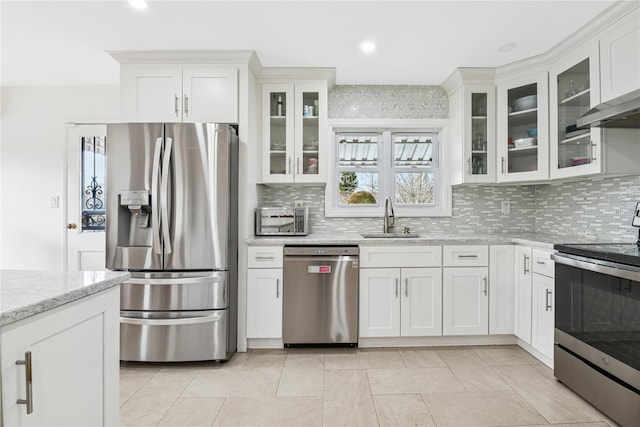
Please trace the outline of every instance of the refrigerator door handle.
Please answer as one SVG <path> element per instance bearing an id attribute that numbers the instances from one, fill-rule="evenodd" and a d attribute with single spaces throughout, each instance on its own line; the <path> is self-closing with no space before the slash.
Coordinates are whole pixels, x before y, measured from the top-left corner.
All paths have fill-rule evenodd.
<path id="1" fill-rule="evenodd" d="M 162 177 L 161 190 L 162 196 L 161 200 L 162 220 L 162 227 L 164 247 L 164 251 L 165 255 L 172 253 L 169 229 L 168 197 L 168 189 L 169 169 L 172 146 L 172 138 L 166 137 L 165 150 L 163 158 Z"/>
<path id="2" fill-rule="evenodd" d="M 221 315 L 217 314 L 207 316 L 183 318 L 157 319 L 136 318 L 120 317 L 120 323 L 125 324 L 137 325 L 158 326 L 187 325 L 185 324 L 198 324 L 216 322 L 221 319 Z"/>
<path id="3" fill-rule="evenodd" d="M 166 285 L 189 284 L 217 283 L 223 281 L 223 276 L 207 276 L 205 277 L 197 277 L 175 278 L 132 278 L 128 279 L 125 283 L 129 284 L 152 285 Z"/>
<path id="4" fill-rule="evenodd" d="M 159 174 L 160 172 L 160 155 L 163 138 L 161 137 L 156 139 L 156 143 L 154 153 L 154 157 L 152 173 L 151 205 L 153 228 L 153 251 L 157 254 L 162 254 L 162 250 L 160 245 L 159 212 L 159 201 L 158 182 L 160 178 Z"/>

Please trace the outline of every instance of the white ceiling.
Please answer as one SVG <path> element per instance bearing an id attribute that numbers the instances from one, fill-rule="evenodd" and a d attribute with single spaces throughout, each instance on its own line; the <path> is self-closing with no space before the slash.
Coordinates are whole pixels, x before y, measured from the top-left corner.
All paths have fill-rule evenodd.
<path id="1" fill-rule="evenodd" d="M 613 4 L 613 0 L 522 1 L 152 1 L 146 11 L 133 10 L 125 1 L 4 1 L 0 2 L 1 36 L 1 82 L 3 86 L 101 84 L 117 84 L 119 80 L 118 64 L 105 50 L 245 49 L 254 49 L 264 67 L 336 67 L 337 84 L 441 84 L 456 67 L 499 66 L 545 52 Z M 365 39 L 376 41 L 377 50 L 369 56 L 361 53 L 358 46 Z M 517 43 L 516 49 L 506 53 L 498 52 L 498 48 L 508 43 Z"/>

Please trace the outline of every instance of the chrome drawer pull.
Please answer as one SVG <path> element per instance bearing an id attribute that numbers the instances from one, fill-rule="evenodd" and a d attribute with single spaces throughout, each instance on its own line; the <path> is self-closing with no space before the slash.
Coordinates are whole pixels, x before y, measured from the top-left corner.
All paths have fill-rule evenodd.
<path id="1" fill-rule="evenodd" d="M 280 294 L 279 287 L 280 281 L 279 277 L 277 280 L 276 278 L 276 298 L 279 298 Z"/>
<path id="2" fill-rule="evenodd" d="M 17 399 L 16 404 L 26 404 L 26 413 L 29 414 L 33 413 L 32 383 L 32 359 L 31 352 L 29 351 L 25 353 L 25 359 L 15 361 L 16 365 L 25 365 L 25 373 L 26 395 L 26 399 Z"/>
<path id="3" fill-rule="evenodd" d="M 399 295 L 399 280 L 397 277 L 395 280 L 395 293 L 396 299 Z"/>
<path id="4" fill-rule="evenodd" d="M 473 254 L 467 255 L 461 254 L 463 255 L 458 255 L 458 258 L 469 258 L 473 259 L 478 258 L 478 255 Z"/>
<path id="5" fill-rule="evenodd" d="M 546 296 L 545 294 L 546 304 L 545 311 L 548 311 L 552 309 L 552 304 L 550 300 L 550 296 L 552 295 L 552 291 L 548 289 L 546 289 Z"/>
<path id="6" fill-rule="evenodd" d="M 405 278 L 405 297 L 408 298 L 408 291 L 409 279 L 407 278 Z"/>
<path id="7" fill-rule="evenodd" d="M 488 292 L 488 278 L 485 276 L 483 279 L 484 285 L 483 294 L 486 296 Z"/>

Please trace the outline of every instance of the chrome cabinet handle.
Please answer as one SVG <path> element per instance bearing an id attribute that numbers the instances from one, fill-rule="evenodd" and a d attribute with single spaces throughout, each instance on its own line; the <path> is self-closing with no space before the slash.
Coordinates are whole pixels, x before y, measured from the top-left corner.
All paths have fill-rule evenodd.
<path id="1" fill-rule="evenodd" d="M 488 278 L 485 276 L 483 279 L 484 285 L 483 294 L 486 296 L 488 292 Z"/>
<path id="2" fill-rule="evenodd" d="M 26 399 L 17 399 L 16 404 L 26 404 L 26 413 L 29 414 L 33 413 L 32 383 L 32 359 L 31 352 L 27 351 L 25 354 L 25 359 L 15 361 L 16 365 L 25 365 L 25 375 L 26 395 Z"/>
<path id="3" fill-rule="evenodd" d="M 542 265 L 546 265 L 546 262 L 538 260 L 537 263 L 537 264 Z"/>
<path id="4" fill-rule="evenodd" d="M 467 255 L 463 254 L 459 255 L 458 254 L 458 258 L 462 258 L 473 259 L 478 258 L 478 255 L 472 254 Z"/>
<path id="5" fill-rule="evenodd" d="M 397 277 L 395 280 L 395 293 L 396 299 L 399 295 L 399 280 Z"/>
<path id="6" fill-rule="evenodd" d="M 468 170 L 468 174 L 471 175 L 472 173 L 471 164 L 471 160 L 470 156 L 467 160 Z"/>
<path id="7" fill-rule="evenodd" d="M 290 156 L 288 159 L 288 169 L 286 175 L 287 173 L 287 175 L 292 173 L 291 162 L 292 160 Z"/>
<path id="8" fill-rule="evenodd" d="M 503 155 L 501 158 L 502 172 L 503 175 L 505 172 L 505 158 Z"/>
<path id="9" fill-rule="evenodd" d="M 405 278 L 405 297 L 408 298 L 408 289 L 409 279 L 407 278 Z"/>
<path id="10" fill-rule="evenodd" d="M 276 279 L 276 298 L 279 298 L 280 294 L 279 287 L 280 283 L 280 279 L 278 279 L 280 278 Z"/>
<path id="11" fill-rule="evenodd" d="M 255 256 L 255 260 L 273 260 L 276 258 L 273 256 Z"/>
<path id="12" fill-rule="evenodd" d="M 529 256 L 525 254 L 524 257 L 524 264 L 523 262 L 524 269 L 524 273 L 525 275 L 529 273 L 530 270 L 527 267 L 527 261 L 529 260 Z"/>
<path id="13" fill-rule="evenodd" d="M 178 117 L 179 110 L 178 109 L 178 99 L 179 99 L 177 94 L 175 94 L 174 103 L 174 109 L 176 117 Z"/>
<path id="14" fill-rule="evenodd" d="M 551 294 L 552 296 L 552 292 L 550 289 L 546 289 L 545 302 L 546 302 L 545 311 L 547 311 L 551 310 L 552 306 L 552 305 L 550 298 Z"/>
<path id="15" fill-rule="evenodd" d="M 184 107 L 185 115 L 187 118 L 189 114 L 189 110 L 188 103 L 189 99 L 187 95 L 185 93 L 184 98 Z"/>
<path id="16" fill-rule="evenodd" d="M 300 173 L 300 159 L 298 156 L 296 159 L 296 175 L 299 175 Z"/>

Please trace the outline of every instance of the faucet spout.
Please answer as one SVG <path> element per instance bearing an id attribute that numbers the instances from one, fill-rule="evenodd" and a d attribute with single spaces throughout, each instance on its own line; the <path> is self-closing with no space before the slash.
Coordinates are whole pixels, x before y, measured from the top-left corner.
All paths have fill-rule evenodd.
<path id="1" fill-rule="evenodd" d="M 388 196 L 385 201 L 384 215 L 383 220 L 383 233 L 389 233 L 390 229 L 394 223 L 394 214 L 393 205 L 390 198 Z"/>

